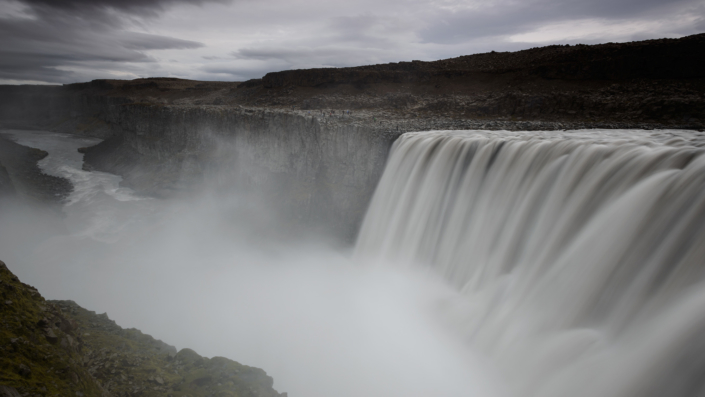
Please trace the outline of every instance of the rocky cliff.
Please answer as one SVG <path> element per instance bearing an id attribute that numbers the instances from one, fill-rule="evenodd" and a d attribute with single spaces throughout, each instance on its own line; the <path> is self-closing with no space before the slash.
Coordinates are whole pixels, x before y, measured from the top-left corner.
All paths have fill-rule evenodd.
<path id="1" fill-rule="evenodd" d="M 396 109 L 400 113 L 409 112 L 425 118 L 443 116 L 459 119 L 511 118 L 515 119 L 572 122 L 618 121 L 649 122 L 675 126 L 689 125 L 699 128 L 703 127 L 705 76 L 702 65 L 705 60 L 705 33 L 677 39 L 665 39 L 626 43 L 610 43 L 598 45 L 549 46 L 514 52 L 492 52 L 430 62 L 415 61 L 356 67 L 282 71 L 268 74 L 262 78 L 242 83 L 234 96 L 239 103 L 276 106 L 301 106 L 305 108 L 361 109 L 380 108 Z"/>
<path id="2" fill-rule="evenodd" d="M 351 68 L 299 70 L 271 73 L 260 79 L 243 83 L 190 81 L 171 78 L 138 79 L 133 81 L 103 80 L 57 87 L 0 87 L 0 124 L 69 132 L 108 138 L 96 147 L 83 149 L 88 168 L 122 174 L 125 184 L 147 193 L 164 196 L 193 189 L 207 179 L 242 191 L 257 190 L 279 206 L 284 206 L 297 223 L 323 225 L 348 240 L 353 237 L 379 177 L 390 145 L 402 132 L 435 129 L 487 129 L 542 130 L 582 128 L 705 128 L 705 75 L 704 68 L 705 34 L 682 38 L 585 46 L 551 46 L 510 53 L 493 52 L 431 62 L 414 61 Z"/>
<path id="3" fill-rule="evenodd" d="M 105 113 L 105 121 L 119 127 L 120 133 L 98 145 L 84 150 L 86 167 L 121 174 L 126 184 L 138 190 L 157 195 L 168 195 L 191 188 L 195 181 L 211 180 L 220 185 L 229 184 L 233 187 L 257 191 L 277 207 L 285 206 L 288 214 L 294 214 L 294 220 L 310 225 L 329 227 L 350 238 L 354 234 L 385 163 L 388 150 L 395 136 L 386 135 L 360 125 L 333 123 L 297 112 L 219 107 L 132 104 L 113 107 Z"/>
<path id="4" fill-rule="evenodd" d="M 596 80 L 617 81 L 639 79 L 685 79 L 705 77 L 705 71 L 701 66 L 705 60 L 705 55 L 702 51 L 705 41 L 705 33 L 677 39 L 663 39 L 624 43 L 611 43 L 595 45 L 555 45 L 535 48 L 514 52 L 493 52 L 428 62 L 416 61 L 354 67 L 295 70 L 269 73 L 261 79 L 248 81 L 241 88 L 253 87 L 259 85 L 269 88 L 292 86 L 305 87 L 316 87 L 345 84 L 362 85 L 385 83 L 435 84 L 463 77 L 479 78 L 479 74 L 496 75 L 514 73 L 527 77 L 533 76 L 546 79 L 583 81 Z"/>
<path id="5" fill-rule="evenodd" d="M 13 129 L 40 129 L 77 134 L 84 134 L 101 138 L 105 138 L 113 134 L 111 127 L 105 123 L 102 117 L 104 110 L 109 106 L 133 101 L 129 99 L 85 95 L 85 91 L 73 87 L 61 86 L 0 86 L 0 128 Z"/>
<path id="6" fill-rule="evenodd" d="M 83 397 L 99 396 L 104 397 L 133 396 L 196 397 L 203 396 L 232 397 L 284 397 L 286 393 L 280 394 L 272 388 L 273 380 L 261 369 L 250 367 L 222 357 L 206 358 L 189 349 L 178 350 L 135 329 L 122 329 L 106 315 L 86 310 L 71 301 L 46 301 L 35 288 L 22 282 L 0 261 L 0 397 L 74 396 Z"/>

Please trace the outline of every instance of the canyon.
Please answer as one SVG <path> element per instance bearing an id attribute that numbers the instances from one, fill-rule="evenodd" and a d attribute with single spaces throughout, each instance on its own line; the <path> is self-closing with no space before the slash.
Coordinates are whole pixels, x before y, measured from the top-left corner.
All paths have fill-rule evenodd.
<path id="1" fill-rule="evenodd" d="M 4 261 L 24 280 L 41 283 L 42 294 L 61 296 L 59 301 L 48 301 L 0 262 L 2 381 L 0 397 L 70 394 L 93 396 L 277 396 L 272 378 L 262 370 L 218 357 L 208 359 L 185 347 L 181 350 L 82 307 L 98 307 L 125 321 L 143 324 L 205 354 L 224 354 L 265 368 L 287 391 L 304 395 L 473 395 L 565 396 L 688 395 L 701 390 L 702 280 L 704 130 L 705 126 L 705 34 L 681 38 L 595 45 L 550 46 L 509 53 L 490 52 L 431 62 L 416 61 L 345 68 L 282 71 L 244 82 L 208 82 L 156 77 L 133 80 L 102 80 L 58 86 L 0 86 L 0 215 Z M 314 244 L 302 237 L 310 232 L 318 237 Z M 300 237 L 295 244 L 277 234 Z"/>
<path id="2" fill-rule="evenodd" d="M 353 240 L 394 141 L 404 132 L 447 129 L 522 130 L 552 130 L 606 128 L 654 129 L 665 128 L 704 130 L 705 126 L 705 33 L 681 38 L 595 45 L 550 46 L 509 53 L 490 52 L 431 62 L 416 61 L 358 67 L 283 71 L 245 82 L 204 82 L 167 78 L 148 78 L 129 81 L 103 80 L 59 86 L 0 86 L 0 121 L 4 128 L 35 128 L 102 138 L 105 142 L 84 150 L 87 168 L 121 174 L 124 185 L 161 198 L 193 190 L 206 179 L 223 181 L 213 170 L 227 170 L 229 184 L 248 189 L 255 187 L 296 214 L 294 222 L 329 231 L 348 241 Z"/>

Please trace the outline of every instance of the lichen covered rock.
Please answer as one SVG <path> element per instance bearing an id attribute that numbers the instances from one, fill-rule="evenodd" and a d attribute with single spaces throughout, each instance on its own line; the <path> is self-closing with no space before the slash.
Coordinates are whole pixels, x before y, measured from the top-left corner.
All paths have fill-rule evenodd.
<path id="1" fill-rule="evenodd" d="M 12 396 L 12 388 L 22 396 L 71 396 L 81 393 L 84 397 L 101 396 L 106 393 L 81 363 L 81 354 L 83 342 L 77 331 L 77 324 L 63 314 L 59 307 L 45 300 L 35 288 L 20 282 L 18 278 L 10 272 L 4 263 L 0 261 L 0 385 L 5 386 L 3 393 Z"/>
<path id="2" fill-rule="evenodd" d="M 0 261 L 0 397 L 35 396 L 140 396 L 191 397 L 208 396 L 231 397 L 276 397 L 286 395 L 273 389 L 273 379 L 261 369 L 247 366 L 222 357 L 206 358 L 187 348 L 177 352 L 176 348 L 134 329 L 123 329 L 106 315 L 86 310 L 72 301 L 45 301 L 35 288 L 23 283 Z"/>

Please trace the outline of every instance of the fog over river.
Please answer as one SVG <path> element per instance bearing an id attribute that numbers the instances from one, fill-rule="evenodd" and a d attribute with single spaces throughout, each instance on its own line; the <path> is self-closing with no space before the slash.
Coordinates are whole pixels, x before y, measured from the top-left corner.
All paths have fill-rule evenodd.
<path id="1" fill-rule="evenodd" d="M 406 134 L 396 141 L 355 247 L 343 248 L 316 234 L 287 235 L 281 232 L 277 212 L 250 194 L 204 188 L 200 194 L 170 201 L 144 196 L 120 185 L 120 176 L 82 170 L 82 155 L 75 149 L 97 143 L 96 139 L 39 131 L 3 131 L 19 143 L 50 152 L 39 164 L 45 173 L 70 179 L 75 188 L 63 205 L 63 221 L 23 208 L 0 215 L 0 258 L 25 282 L 35 286 L 47 299 L 70 299 L 91 310 L 105 312 L 122 327 L 134 327 L 180 348 L 189 347 L 206 356 L 223 356 L 263 369 L 274 378 L 276 389 L 294 396 L 487 396 L 491 397 L 562 396 L 693 396 L 705 393 L 705 161 L 702 134 L 686 131 L 589 131 L 549 132 L 443 131 Z"/>

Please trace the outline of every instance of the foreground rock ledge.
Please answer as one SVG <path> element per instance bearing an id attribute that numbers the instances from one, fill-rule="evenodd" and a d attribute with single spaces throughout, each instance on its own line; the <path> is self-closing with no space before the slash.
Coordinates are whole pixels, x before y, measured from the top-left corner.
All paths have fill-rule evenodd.
<path id="1" fill-rule="evenodd" d="M 100 396 L 147 396 L 192 397 L 205 396 L 228 397 L 270 397 L 287 396 L 272 389 L 273 379 L 261 369 L 247 366 L 222 357 L 204 358 L 189 348 L 178 351 L 172 346 L 134 329 L 123 329 L 107 316 L 83 309 L 72 301 L 46 301 L 34 287 L 24 284 L 0 260 L 0 397 L 69 396 L 83 397 Z"/>

